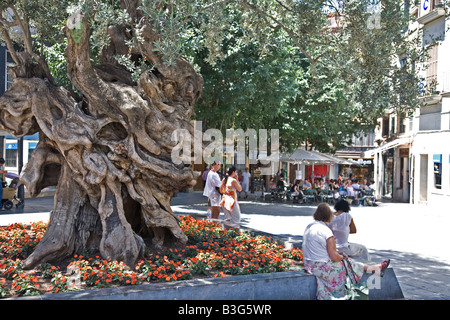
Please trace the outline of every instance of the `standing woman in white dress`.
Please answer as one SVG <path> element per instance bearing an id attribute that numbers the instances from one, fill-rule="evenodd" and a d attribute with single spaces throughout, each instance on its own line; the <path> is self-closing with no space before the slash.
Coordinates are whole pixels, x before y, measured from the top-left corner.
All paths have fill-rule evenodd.
<path id="1" fill-rule="evenodd" d="M 224 179 L 223 179 L 221 187 L 222 197 L 221 205 L 223 209 L 225 217 L 225 222 L 230 225 L 236 227 L 240 226 L 240 220 L 241 218 L 240 213 L 240 209 L 238 201 L 237 192 L 241 192 L 242 188 L 240 184 L 237 179 L 236 167 L 233 166 L 229 168 L 227 173 Z"/>
<path id="2" fill-rule="evenodd" d="M 357 260 L 370 261 L 370 257 L 367 249 L 364 245 L 353 243 L 349 243 L 348 240 L 349 234 L 356 233 L 356 227 L 352 217 L 349 212 L 350 211 L 350 207 L 349 203 L 345 200 L 340 200 L 334 205 L 335 212 L 332 221 L 328 225 L 332 231 L 335 238 L 336 246 L 337 250 L 346 254 L 347 256 Z"/>

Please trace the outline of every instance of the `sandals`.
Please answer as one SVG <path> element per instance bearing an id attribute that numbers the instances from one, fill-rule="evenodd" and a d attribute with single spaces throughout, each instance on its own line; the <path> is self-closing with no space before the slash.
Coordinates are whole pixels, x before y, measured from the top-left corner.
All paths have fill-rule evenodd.
<path id="1" fill-rule="evenodd" d="M 378 265 L 369 266 L 368 270 L 367 271 L 368 273 L 377 274 L 379 273 L 379 276 L 382 277 L 384 276 L 385 271 L 388 267 L 390 263 L 390 259 L 387 259 L 380 264 Z"/>
<path id="2" fill-rule="evenodd" d="M 380 277 L 383 277 L 384 275 L 385 270 L 387 269 L 390 263 L 390 259 L 388 259 L 384 261 L 381 264 L 380 273 Z"/>

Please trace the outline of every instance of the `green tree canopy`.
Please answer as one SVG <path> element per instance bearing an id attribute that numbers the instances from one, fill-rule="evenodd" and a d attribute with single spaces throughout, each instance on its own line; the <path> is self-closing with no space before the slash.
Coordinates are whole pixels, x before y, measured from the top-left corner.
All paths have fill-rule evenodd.
<path id="1" fill-rule="evenodd" d="M 388 1 L 241 1 L 233 3 L 243 8 L 231 10 L 233 2 L 227 2 L 222 12 L 226 12 L 228 30 L 224 31 L 219 22 L 214 30 L 215 41 L 208 40 L 212 33 L 210 29 L 205 33 L 202 28 L 193 28 L 185 43 L 203 44 L 200 50 L 186 51 L 205 79 L 203 96 L 196 107 L 196 119 L 205 121 L 209 126 L 224 129 L 231 127 L 252 128 L 279 128 L 282 147 L 293 148 L 304 142 L 323 151 L 332 151 L 344 146 L 351 137 L 359 131 L 373 129 L 377 120 L 388 107 L 404 113 L 413 111 L 419 104 L 417 67 L 426 55 L 418 45 L 418 38 L 407 32 L 410 19 L 408 2 Z M 400 65 L 399 58 L 407 62 Z"/>
<path id="2" fill-rule="evenodd" d="M 417 75 L 418 65 L 427 54 L 418 47 L 418 38 L 408 33 L 408 25 L 411 20 L 409 9 L 414 1 L 376 0 L 205 0 L 199 1 L 183 0 L 161 1 L 155 0 L 131 1 L 127 6 L 137 6 L 144 14 L 138 18 L 129 16 L 125 6 L 116 1 L 87 0 L 83 1 L 29 1 L 17 0 L 12 8 L 24 16 L 22 22 L 29 25 L 35 34 L 23 36 L 19 43 L 38 60 L 38 55 L 45 56 L 56 82 L 67 86 L 71 85 L 65 76 L 65 59 L 62 52 L 67 45 L 60 30 L 68 16 L 80 8 L 91 16 L 91 58 L 98 61 L 101 50 L 110 43 L 108 27 L 113 24 L 134 20 L 127 45 L 137 49 L 142 39 L 138 26 L 147 20 L 160 36 L 155 41 L 155 49 L 161 53 L 165 64 L 172 65 L 182 56 L 188 58 L 198 69 L 206 81 L 203 96 L 196 108 L 196 119 L 207 121 L 207 126 L 224 129 L 234 127 L 279 128 L 283 145 L 289 147 L 307 141 L 314 146 L 326 151 L 332 141 L 334 148 L 341 147 L 348 137 L 362 129 L 374 127 L 377 120 L 387 108 L 397 109 L 400 113 L 409 113 L 418 106 L 419 79 Z M 130 50 L 128 54 L 117 55 L 116 59 L 131 71 L 134 79 L 154 67 Z M 4 18 L 3 29 L 11 30 Z M 399 57 L 406 62 L 400 67 Z M 11 2 L 5 1 L 2 7 L 7 7 Z"/>
<path id="3" fill-rule="evenodd" d="M 204 60 L 207 54 L 204 50 L 194 57 L 194 64 L 201 66 L 199 71 L 203 76 L 205 81 L 203 96 L 196 105 L 196 119 L 201 120 L 209 127 L 218 128 L 222 130 L 229 128 L 280 129 L 280 144 L 287 149 L 292 149 L 303 143 L 307 143 L 325 151 L 330 151 L 330 142 L 336 148 L 341 147 L 363 124 L 352 116 L 350 101 L 345 95 L 343 86 L 336 83 L 333 78 L 322 81 L 324 88 L 311 87 L 313 81 L 309 71 L 309 63 L 302 53 L 294 47 L 285 39 L 272 46 L 266 54 L 260 54 L 256 45 L 252 43 L 235 50 L 213 66 Z M 241 39 L 237 36 L 229 41 L 232 49 L 236 48 L 236 43 Z"/>

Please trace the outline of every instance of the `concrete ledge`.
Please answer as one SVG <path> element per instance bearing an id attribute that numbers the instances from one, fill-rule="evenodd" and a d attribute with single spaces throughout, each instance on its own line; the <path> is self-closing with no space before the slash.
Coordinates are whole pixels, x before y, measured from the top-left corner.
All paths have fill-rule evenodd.
<path id="1" fill-rule="evenodd" d="M 381 278 L 377 276 L 373 275 L 364 274 L 361 281 L 367 281 L 370 289 L 369 292 L 369 300 L 391 300 L 404 299 L 404 296 L 397 278 L 393 269 L 394 268 L 388 268 L 385 272 L 384 277 Z"/>
<path id="2" fill-rule="evenodd" d="M 233 276 L 222 278 L 213 278 L 165 283 L 147 284 L 141 285 L 89 290 L 65 293 L 49 294 L 32 297 L 17 298 L 29 300 L 315 300 L 317 286 L 315 277 L 304 273 L 304 271 L 289 271 L 276 273 Z M 392 268 L 388 268 L 383 278 L 373 279 L 373 285 L 380 288 L 370 290 L 369 299 L 376 300 L 383 299 L 402 299 L 403 295 Z M 371 276 L 365 275 L 366 279 Z"/>

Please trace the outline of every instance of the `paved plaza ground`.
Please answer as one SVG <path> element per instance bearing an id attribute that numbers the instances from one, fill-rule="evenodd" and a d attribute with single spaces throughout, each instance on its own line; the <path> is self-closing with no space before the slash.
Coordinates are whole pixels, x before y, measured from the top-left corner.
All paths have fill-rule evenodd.
<path id="1" fill-rule="evenodd" d="M 353 206 L 351 212 L 357 228 L 357 233 L 350 235 L 350 242 L 364 244 L 369 250 L 373 261 L 377 262 L 389 258 L 396 274 L 404 295 L 406 299 L 443 300 L 450 300 L 450 258 L 449 241 L 447 236 L 450 223 L 450 213 L 448 209 L 423 205 L 413 205 L 401 203 L 387 203 L 381 203 L 376 207 L 359 207 Z M 242 216 L 242 226 L 278 236 L 300 245 L 305 227 L 311 222 L 316 205 L 302 205 L 280 202 L 270 202 L 258 201 L 256 195 L 251 195 L 249 199 L 240 201 Z M 25 209 L 12 209 L 8 211 L 0 210 L 0 225 L 6 225 L 15 222 L 47 221 L 53 204 L 53 198 L 26 199 Z M 198 214 L 206 216 L 207 206 L 206 198 L 199 192 L 192 193 L 180 193 L 172 201 L 172 209 L 178 214 Z"/>
<path id="2" fill-rule="evenodd" d="M 406 299 L 446 299 L 450 299 L 450 256 L 449 241 L 447 236 L 450 223 L 450 211 L 446 208 L 435 208 L 424 205 L 413 205 L 402 203 L 380 203 L 375 207 L 352 206 L 351 210 L 357 229 L 357 233 L 350 235 L 349 241 L 366 245 L 369 250 L 373 261 L 377 262 L 389 258 L 394 269 Z M 303 205 L 279 202 L 267 202 L 251 200 L 241 200 L 240 205 L 242 213 L 242 226 L 281 236 L 294 242 L 301 241 L 304 230 L 311 221 L 316 205 Z M 206 214 L 207 207 L 205 199 L 200 193 L 180 193 L 173 201 L 173 210 L 178 213 L 201 213 Z"/>

